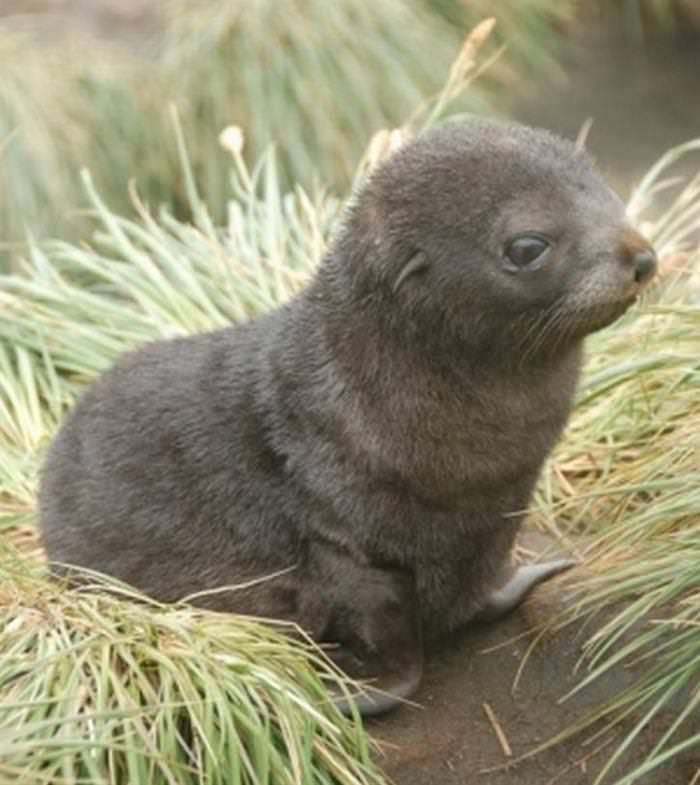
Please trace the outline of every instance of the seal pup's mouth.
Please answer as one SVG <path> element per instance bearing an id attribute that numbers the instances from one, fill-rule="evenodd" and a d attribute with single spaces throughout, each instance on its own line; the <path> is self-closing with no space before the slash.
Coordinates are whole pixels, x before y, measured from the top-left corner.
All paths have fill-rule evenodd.
<path id="1" fill-rule="evenodd" d="M 563 320 L 565 330 L 567 323 L 575 334 L 588 334 L 607 327 L 623 315 L 638 300 L 638 292 L 617 300 L 593 304 L 580 304 L 571 309 Z"/>
<path id="2" fill-rule="evenodd" d="M 524 334 L 521 343 L 523 353 L 521 359 L 525 360 L 543 351 L 547 353 L 558 350 L 562 345 L 570 341 L 577 342 L 590 334 L 608 326 L 621 317 L 638 298 L 638 292 L 615 300 L 593 303 L 580 300 L 572 302 L 559 302 L 540 316 Z"/>

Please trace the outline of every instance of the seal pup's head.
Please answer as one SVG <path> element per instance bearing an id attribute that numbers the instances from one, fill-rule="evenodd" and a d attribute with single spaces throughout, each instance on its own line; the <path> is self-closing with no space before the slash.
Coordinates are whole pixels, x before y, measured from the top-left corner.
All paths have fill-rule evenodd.
<path id="1" fill-rule="evenodd" d="M 579 342 L 585 335 L 611 323 L 625 311 L 656 271 L 656 256 L 651 246 L 627 221 L 624 205 L 598 174 L 589 156 L 575 145 L 551 133 L 519 125 L 478 120 L 431 130 L 403 147 L 375 171 L 353 205 L 329 258 L 355 302 L 380 301 L 388 315 L 395 311 L 403 329 L 428 319 L 438 333 L 442 327 L 463 340 L 503 342 L 532 353 Z"/>

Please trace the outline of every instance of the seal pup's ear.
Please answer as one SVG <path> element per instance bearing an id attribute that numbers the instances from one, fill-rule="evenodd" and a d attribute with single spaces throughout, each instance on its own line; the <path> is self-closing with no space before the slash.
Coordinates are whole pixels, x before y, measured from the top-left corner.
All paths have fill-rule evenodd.
<path id="1" fill-rule="evenodd" d="M 418 251 L 410 257 L 401 270 L 392 288 L 393 293 L 396 293 L 405 280 L 411 276 L 425 271 L 429 266 L 429 261 L 427 255 L 422 251 Z"/>

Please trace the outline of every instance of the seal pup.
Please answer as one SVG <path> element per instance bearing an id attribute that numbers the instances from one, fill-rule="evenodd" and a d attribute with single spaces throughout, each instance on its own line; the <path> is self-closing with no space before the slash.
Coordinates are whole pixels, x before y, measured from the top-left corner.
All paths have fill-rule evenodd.
<path id="1" fill-rule="evenodd" d="M 570 565 L 565 561 L 511 568 L 510 552 L 541 467 L 568 418 L 579 373 L 583 338 L 620 317 L 654 273 L 657 260 L 650 245 L 627 223 L 623 202 L 608 189 L 584 151 L 546 131 L 476 120 L 431 131 L 403 147 L 375 171 L 353 203 L 312 282 L 290 302 L 246 324 L 188 338 L 155 343 L 127 355 L 84 393 L 48 450 L 40 488 L 40 526 L 50 561 L 106 572 L 165 602 L 195 595 L 197 604 L 215 609 L 294 621 L 319 642 L 336 644 L 330 655 L 349 676 L 372 680 L 378 690 L 359 699 L 363 714 L 383 712 L 414 692 L 421 678 L 424 649 L 474 619 L 493 619 L 517 606 L 536 584 Z M 237 591 L 207 592 L 272 574 L 277 576 Z"/>

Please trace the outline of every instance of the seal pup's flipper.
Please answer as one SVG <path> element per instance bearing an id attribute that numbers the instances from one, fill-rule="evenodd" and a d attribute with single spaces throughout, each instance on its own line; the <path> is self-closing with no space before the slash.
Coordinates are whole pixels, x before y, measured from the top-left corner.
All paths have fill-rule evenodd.
<path id="1" fill-rule="evenodd" d="M 478 622 L 494 620 L 508 613 L 518 607 L 526 597 L 536 586 L 554 576 L 577 565 L 576 560 L 566 559 L 561 559 L 543 563 L 519 565 L 513 572 L 505 584 L 494 590 L 488 595 L 484 604 L 473 620 Z"/>
<path id="2" fill-rule="evenodd" d="M 381 572 L 372 569 L 371 579 L 362 582 L 351 596 L 356 602 L 351 609 L 340 609 L 339 648 L 328 653 L 330 657 L 349 677 L 366 683 L 354 699 L 354 703 L 362 716 L 375 716 L 396 708 L 415 692 L 422 678 L 424 653 L 420 621 L 412 581 L 392 571 Z M 335 695 L 334 700 L 341 713 L 352 715 L 352 706 L 345 695 Z"/>
<path id="3" fill-rule="evenodd" d="M 349 555 L 325 549 L 316 574 L 317 587 L 314 592 L 306 591 L 306 611 L 317 618 L 324 617 L 323 630 L 314 637 L 330 645 L 327 655 L 341 671 L 352 679 L 362 683 L 362 690 L 358 690 L 354 705 L 364 717 L 381 714 L 397 707 L 415 692 L 421 680 L 423 669 L 423 649 L 422 630 L 413 575 L 400 569 L 384 568 L 359 563 Z M 352 701 L 337 690 L 330 694 L 338 707 L 346 716 L 353 713 Z"/>
<path id="4" fill-rule="evenodd" d="M 348 697 L 336 688 L 330 687 L 329 690 L 334 703 L 341 713 L 347 716 L 353 716 L 353 709 L 357 710 L 362 717 L 369 717 L 381 715 L 397 708 L 408 700 L 416 691 L 421 681 L 423 669 L 421 660 L 415 662 L 413 667 L 399 674 L 377 678 L 373 685 L 361 685 L 361 690 Z"/>

